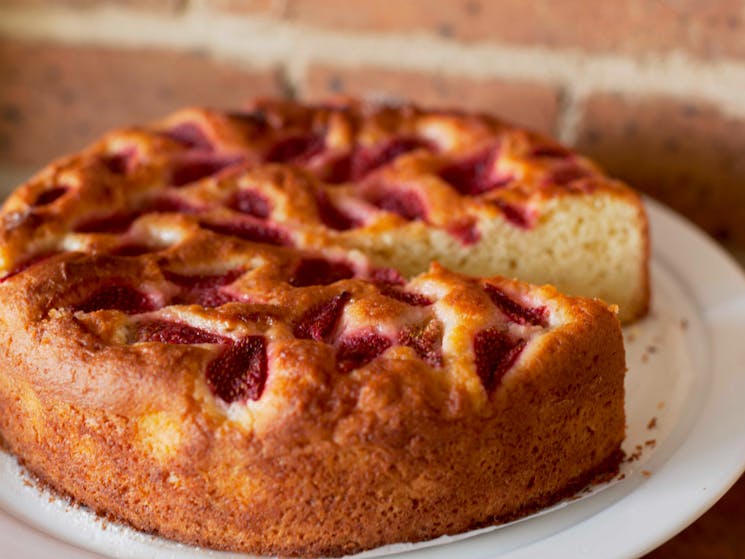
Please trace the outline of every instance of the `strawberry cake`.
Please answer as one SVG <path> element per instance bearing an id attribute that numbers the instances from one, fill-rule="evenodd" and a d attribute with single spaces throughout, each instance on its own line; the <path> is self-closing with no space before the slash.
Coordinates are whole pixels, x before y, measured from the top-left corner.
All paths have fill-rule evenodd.
<path id="1" fill-rule="evenodd" d="M 12 194 L 0 211 L 0 432 L 7 446 L 41 482 L 106 516 L 182 542 L 226 550 L 285 555 L 342 555 L 394 542 L 419 541 L 514 519 L 551 504 L 618 468 L 624 431 L 624 351 L 619 321 L 642 317 L 648 306 L 647 225 L 637 194 L 603 175 L 592 163 L 549 140 L 482 115 L 346 102 L 321 106 L 267 100 L 240 114 L 190 108 L 152 125 L 114 131 L 83 152 L 53 163 Z"/>

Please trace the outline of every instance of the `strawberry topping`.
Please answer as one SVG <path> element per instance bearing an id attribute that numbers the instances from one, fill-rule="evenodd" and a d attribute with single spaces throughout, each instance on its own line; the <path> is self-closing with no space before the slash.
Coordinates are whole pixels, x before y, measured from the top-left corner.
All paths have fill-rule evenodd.
<path id="1" fill-rule="evenodd" d="M 526 208 L 513 204 L 508 203 L 500 199 L 497 199 L 489 201 L 499 208 L 507 221 L 522 229 L 529 229 L 534 225 L 535 219 L 535 214 Z"/>
<path id="2" fill-rule="evenodd" d="M 501 176 L 494 173 L 494 163 L 498 156 L 498 150 L 491 149 L 463 161 L 453 163 L 440 171 L 440 177 L 447 182 L 462 195 L 477 196 L 492 190 L 506 186 L 511 181 L 511 176 Z"/>
<path id="3" fill-rule="evenodd" d="M 75 232 L 80 233 L 121 233 L 126 232 L 135 220 L 142 215 L 142 212 L 119 212 L 121 213 L 110 214 L 106 216 L 90 218 L 78 224 L 75 228 Z"/>
<path id="4" fill-rule="evenodd" d="M 232 343 L 230 339 L 214 333 L 182 323 L 173 322 L 161 320 L 153 320 L 141 323 L 137 326 L 136 337 L 137 341 L 159 342 L 171 344 L 227 344 Z"/>
<path id="5" fill-rule="evenodd" d="M 361 367 L 373 360 L 391 346 L 391 341 L 387 338 L 372 331 L 368 331 L 340 340 L 337 351 L 337 369 L 344 373 Z"/>
<path id="6" fill-rule="evenodd" d="M 527 324 L 544 327 L 548 326 L 548 311 L 546 307 L 527 307 L 518 303 L 511 298 L 503 291 L 492 284 L 486 283 L 484 286 L 485 291 L 495 305 L 514 322 L 523 325 Z"/>
<path id="7" fill-rule="evenodd" d="M 221 306 L 230 302 L 239 301 L 236 297 L 219 289 L 232 283 L 243 274 L 242 268 L 221 274 L 213 275 L 183 275 L 163 269 L 164 276 L 171 282 L 185 289 L 184 293 L 174 299 L 176 303 L 198 304 L 206 308 L 212 308 Z"/>
<path id="8" fill-rule="evenodd" d="M 325 140 L 323 136 L 315 134 L 306 135 L 290 136 L 280 141 L 271 147 L 265 158 L 267 162 L 288 163 L 294 162 L 297 163 L 304 162 L 323 151 L 325 144 Z"/>
<path id="9" fill-rule="evenodd" d="M 321 258 L 306 258 L 301 260 L 289 281 L 290 284 L 296 287 L 304 287 L 316 285 L 327 285 L 342 280 L 354 277 L 354 270 L 348 263 L 341 261 L 332 261 Z"/>
<path id="10" fill-rule="evenodd" d="M 132 171 L 137 163 L 136 158 L 137 155 L 136 148 L 132 147 L 107 155 L 101 156 L 101 163 L 112 173 L 116 175 L 125 175 Z"/>
<path id="11" fill-rule="evenodd" d="M 208 365 L 206 373 L 206 381 L 212 392 L 228 404 L 237 401 L 258 400 L 263 392 L 267 377 L 267 364 L 266 343 L 263 336 L 249 336 L 226 348 L 220 356 Z"/>
<path id="12" fill-rule="evenodd" d="M 239 190 L 234 193 L 228 203 L 229 207 L 244 214 L 253 216 L 261 219 L 265 219 L 270 215 L 272 208 L 271 204 L 267 197 L 256 191 L 248 190 Z"/>
<path id="13" fill-rule="evenodd" d="M 342 314 L 344 307 L 351 297 L 350 293 L 345 291 L 337 295 L 328 301 L 315 306 L 305 312 L 295 326 L 293 332 L 296 337 L 302 339 L 311 339 L 317 341 L 328 342 Z"/>
<path id="14" fill-rule="evenodd" d="M 216 174 L 226 168 L 241 162 L 243 160 L 241 156 L 218 155 L 207 152 L 195 152 L 191 153 L 186 153 L 176 160 L 171 171 L 170 185 L 178 187 L 186 185 Z"/>
<path id="15" fill-rule="evenodd" d="M 207 151 L 214 149 L 213 143 L 209 140 L 200 126 L 191 122 L 184 122 L 174 126 L 169 129 L 162 132 L 162 134 L 180 143 L 186 147 L 192 149 L 199 149 Z"/>
<path id="16" fill-rule="evenodd" d="M 41 192 L 32 205 L 35 207 L 45 206 L 53 202 L 63 196 L 68 190 L 68 188 L 64 186 L 54 186 L 42 192 Z"/>
<path id="17" fill-rule="evenodd" d="M 379 292 L 386 296 L 413 306 L 429 306 L 434 302 L 429 298 L 419 293 L 405 291 L 390 284 L 382 283 L 378 285 Z"/>
<path id="18" fill-rule="evenodd" d="M 374 205 L 380 209 L 394 213 L 409 221 L 418 220 L 426 221 L 427 214 L 425 205 L 421 197 L 417 192 L 410 190 L 388 188 L 374 191 L 368 196 L 368 200 Z"/>
<path id="19" fill-rule="evenodd" d="M 73 307 L 75 311 L 90 312 L 101 310 L 118 310 L 127 314 L 136 314 L 156 310 L 157 306 L 154 303 L 148 296 L 136 289 L 124 283 L 114 282 L 100 287 L 85 299 Z"/>
<path id="20" fill-rule="evenodd" d="M 333 204 L 325 192 L 320 191 L 316 199 L 319 217 L 324 225 L 332 229 L 339 231 L 343 231 L 351 229 L 360 225 L 354 218 L 346 214 Z"/>
<path id="21" fill-rule="evenodd" d="M 486 391 L 490 392 L 500 383 L 502 378 L 518 358 L 527 343 L 523 340 L 514 340 L 510 338 L 497 327 L 493 327 L 478 333 L 474 339 L 474 349 L 476 370 Z"/>
<path id="22" fill-rule="evenodd" d="M 352 157 L 351 172 L 351 179 L 358 180 L 365 177 L 369 173 L 392 162 L 402 155 L 420 148 L 431 149 L 431 145 L 423 140 L 413 137 L 397 137 L 383 144 L 369 148 L 358 148 L 354 153 Z"/>
<path id="23" fill-rule="evenodd" d="M 237 237 L 249 241 L 279 246 L 286 246 L 291 244 L 285 233 L 277 228 L 249 219 L 245 219 L 238 221 L 218 223 L 203 222 L 199 223 L 201 227 L 219 234 Z"/>

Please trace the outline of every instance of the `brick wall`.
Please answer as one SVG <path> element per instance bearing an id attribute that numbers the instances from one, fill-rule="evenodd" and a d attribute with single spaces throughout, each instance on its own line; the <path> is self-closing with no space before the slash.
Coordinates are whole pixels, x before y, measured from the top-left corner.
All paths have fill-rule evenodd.
<path id="1" fill-rule="evenodd" d="M 610 171 L 689 215 L 718 238 L 745 248 L 745 126 L 745 0 L 627 0 L 619 2 L 593 2 L 589 0 L 408 0 L 0 0 L 0 165 L 28 170 L 62 153 L 76 149 L 112 126 L 149 119 L 186 104 L 237 106 L 253 95 L 284 95 L 313 100 L 342 92 L 380 99 L 412 99 L 428 105 L 454 105 L 494 112 L 508 119 L 554 135 L 598 159 Z"/>

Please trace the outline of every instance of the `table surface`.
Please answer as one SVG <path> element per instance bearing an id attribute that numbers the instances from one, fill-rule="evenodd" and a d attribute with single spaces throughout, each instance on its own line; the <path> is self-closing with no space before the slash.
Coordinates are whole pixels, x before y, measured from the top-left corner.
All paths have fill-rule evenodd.
<path id="1" fill-rule="evenodd" d="M 704 515 L 685 530 L 669 541 L 645 556 L 645 559 L 740 559 L 745 558 L 745 475 L 743 475 L 727 494 Z M 16 185 L 23 181 L 29 174 L 28 169 L 16 169 L 0 168 L 0 200 Z M 745 266 L 745 251 L 732 253 L 744 268 Z"/>

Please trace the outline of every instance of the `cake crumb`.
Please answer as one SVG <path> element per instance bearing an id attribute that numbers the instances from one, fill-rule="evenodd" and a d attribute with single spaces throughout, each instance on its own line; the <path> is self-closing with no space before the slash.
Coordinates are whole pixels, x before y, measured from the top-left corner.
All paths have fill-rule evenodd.
<path id="1" fill-rule="evenodd" d="M 655 429 L 657 426 L 657 419 L 656 417 L 652 417 L 648 423 L 647 425 L 647 429 L 650 430 Z"/>
<path id="2" fill-rule="evenodd" d="M 649 447 L 650 448 L 654 448 L 656 445 L 656 439 L 652 439 L 645 441 L 645 446 Z"/>
<path id="3" fill-rule="evenodd" d="M 659 403 L 658 401 L 657 408 L 659 410 L 661 410 L 665 408 L 665 403 L 664 401 L 660 401 Z"/>
<path id="4" fill-rule="evenodd" d="M 645 477 L 647 477 L 647 478 L 651 476 L 651 471 L 647 470 L 641 470 L 641 474 Z"/>
<path id="5" fill-rule="evenodd" d="M 634 452 L 627 456 L 625 460 L 627 463 L 631 463 L 641 458 L 643 450 L 643 446 L 639 444 L 636 444 Z"/>

